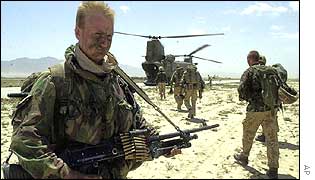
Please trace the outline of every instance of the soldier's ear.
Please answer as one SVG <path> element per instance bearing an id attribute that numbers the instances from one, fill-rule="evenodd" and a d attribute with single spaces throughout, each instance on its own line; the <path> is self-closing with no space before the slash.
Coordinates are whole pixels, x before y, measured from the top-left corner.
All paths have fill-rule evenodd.
<path id="1" fill-rule="evenodd" d="M 75 28 L 75 35 L 78 40 L 80 40 L 82 30 L 77 26 Z"/>

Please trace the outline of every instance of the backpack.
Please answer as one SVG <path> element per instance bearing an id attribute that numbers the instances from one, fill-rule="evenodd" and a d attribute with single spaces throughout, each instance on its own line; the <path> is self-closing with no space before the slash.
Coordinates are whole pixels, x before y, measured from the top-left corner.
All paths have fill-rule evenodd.
<path id="1" fill-rule="evenodd" d="M 287 80 L 287 70 L 279 63 L 276 64 L 272 65 L 272 67 L 276 69 L 277 72 L 279 77 L 284 84 Z"/>
<path id="2" fill-rule="evenodd" d="M 50 71 L 52 78 L 52 82 L 54 83 L 56 90 L 56 102 L 55 111 L 57 110 L 56 116 L 59 116 L 53 119 L 59 119 L 59 121 L 55 121 L 54 124 L 55 130 L 51 133 L 55 134 L 51 137 L 57 137 L 57 139 L 53 139 L 53 142 L 58 142 L 58 139 L 63 139 L 65 135 L 64 134 L 64 128 L 63 121 L 60 121 L 60 119 L 65 119 L 66 117 L 66 109 L 63 107 L 66 107 L 68 103 L 69 92 L 70 90 L 69 86 L 70 82 L 70 78 L 66 78 L 65 67 L 64 69 L 64 64 L 57 64 L 48 68 Z M 31 90 L 33 86 L 40 76 L 42 72 L 36 72 L 38 73 L 33 73 L 24 80 L 21 87 L 21 92 L 24 93 L 29 93 Z M 17 112 L 19 108 L 22 108 L 24 104 L 28 97 L 24 97 L 18 104 L 13 112 L 12 119 L 12 125 Z M 14 132 L 15 128 L 19 126 L 19 124 L 13 126 L 13 130 Z"/>
<path id="3" fill-rule="evenodd" d="M 286 80 L 287 82 L 287 73 L 286 69 L 280 64 L 278 63 L 271 66 L 274 68 L 275 68 L 282 82 L 281 86 L 279 89 L 279 97 L 280 101 L 284 104 L 291 104 L 295 102 L 298 98 L 298 94 L 296 90 L 288 85 L 287 86 Z"/>
<path id="4" fill-rule="evenodd" d="M 21 92 L 24 93 L 28 93 L 32 90 L 31 89 L 38 78 L 40 76 L 41 72 L 35 72 L 37 73 L 33 73 L 24 80 L 21 86 Z"/>
<path id="5" fill-rule="evenodd" d="M 62 112 L 62 107 L 67 106 L 68 102 L 68 97 L 70 89 L 69 86 L 70 82 L 67 74 L 68 74 L 64 67 L 64 64 L 57 64 L 49 68 L 50 72 L 51 72 L 52 80 L 55 86 L 56 90 L 56 103 L 55 110 L 59 110 L 55 118 L 54 124 L 54 128 L 52 131 L 52 137 L 55 139 L 52 139 L 53 143 L 56 143 L 58 147 L 62 146 L 67 143 L 67 138 L 64 142 L 60 141 L 65 137 L 64 121 L 60 120 L 66 118 L 66 111 Z M 4 179 L 32 179 L 32 176 L 19 165 L 17 164 L 9 164 L 9 160 L 13 152 L 9 148 L 10 154 L 2 165 L 3 175 L 4 173 Z M 29 93 L 37 80 L 40 76 L 42 72 L 36 72 L 38 73 L 33 73 L 24 80 L 21 89 L 21 93 Z M 27 100 L 30 96 L 27 96 L 20 101 L 13 112 L 12 118 L 13 132 L 19 127 L 20 121 L 18 124 L 14 124 L 14 120 L 16 116 L 17 110 L 23 107 L 23 105 Z"/>
<path id="6" fill-rule="evenodd" d="M 260 83 L 262 90 L 262 96 L 264 104 L 271 108 L 272 112 L 276 106 L 280 105 L 279 100 L 279 96 L 278 92 L 281 85 L 281 81 L 276 70 L 276 69 L 271 66 L 259 65 L 256 65 L 252 66 L 255 71 L 255 75 L 258 76 L 258 79 Z"/>

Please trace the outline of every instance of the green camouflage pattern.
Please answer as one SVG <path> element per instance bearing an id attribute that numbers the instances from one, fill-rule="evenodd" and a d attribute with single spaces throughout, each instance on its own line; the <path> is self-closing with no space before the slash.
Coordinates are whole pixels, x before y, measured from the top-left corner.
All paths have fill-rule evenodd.
<path id="1" fill-rule="evenodd" d="M 252 66 L 251 66 L 242 74 L 239 87 L 238 86 L 239 99 L 242 100 L 249 102 L 249 103 L 246 109 L 249 112 L 258 112 L 269 111 L 270 109 L 271 108 L 266 105 L 265 105 L 263 100 L 262 93 L 262 88 L 261 86 L 259 77 Z M 259 65 L 255 65 L 253 66 L 258 66 Z"/>
<path id="2" fill-rule="evenodd" d="M 167 77 L 165 72 L 163 71 L 159 71 L 157 74 L 156 79 L 155 80 L 157 84 L 160 83 L 167 83 Z"/>
<path id="3" fill-rule="evenodd" d="M 36 72 L 38 73 L 33 73 L 24 80 L 21 86 L 21 92 L 30 92 L 31 89 L 35 82 L 38 78 L 41 73 L 42 72 Z"/>
<path id="4" fill-rule="evenodd" d="M 172 89 L 174 83 L 174 98 L 177 104 L 177 109 L 181 109 L 182 103 L 183 105 L 182 89 L 181 84 L 180 84 L 182 76 L 184 72 L 182 67 L 177 67 L 173 74 L 172 75 L 170 81 L 170 88 Z"/>
<path id="5" fill-rule="evenodd" d="M 171 78 L 170 81 L 171 88 L 173 85 L 174 82 L 174 87 L 176 87 L 180 86 L 180 82 L 183 74 L 184 73 L 183 68 L 176 68 L 175 72 L 173 73 Z"/>
<path id="6" fill-rule="evenodd" d="M 200 71 L 196 71 L 196 68 L 187 68 L 184 72 L 180 83 L 182 87 L 189 88 L 188 85 L 193 85 L 193 89 L 201 90 L 204 89 L 205 85 L 205 83 L 202 78 L 199 72 Z"/>
<path id="7" fill-rule="evenodd" d="M 257 76 L 260 82 L 261 87 L 262 91 L 261 91 L 263 99 L 264 104 L 267 105 L 272 111 L 274 108 L 279 106 L 279 99 L 278 90 L 281 84 L 281 81 L 276 70 L 276 69 L 271 66 L 259 65 L 254 65 L 253 67 L 255 71 L 255 76 Z"/>
<path id="8" fill-rule="evenodd" d="M 262 55 L 261 54 L 259 58 L 259 62 L 261 65 L 265 65 L 266 63 L 266 57 Z"/>
<path id="9" fill-rule="evenodd" d="M 176 67 L 176 69 L 172 75 L 170 82 L 170 88 L 172 89 L 174 83 L 174 98 L 177 104 L 177 109 L 181 109 L 183 102 L 182 92 L 182 88 L 180 82 L 182 78 L 184 71 L 182 67 Z"/>
<path id="10" fill-rule="evenodd" d="M 30 95 L 20 102 L 14 115 L 12 122 L 14 130 L 10 147 L 17 156 L 22 167 L 27 171 L 35 178 L 62 178 L 69 171 L 69 167 L 62 161 L 59 160 L 54 152 L 55 145 L 53 141 L 56 135 L 53 131 L 57 128 L 54 123 L 57 111 L 67 108 L 67 119 L 57 119 L 64 122 L 65 136 L 67 140 L 80 142 L 93 145 L 98 143 L 102 140 L 107 139 L 122 132 L 126 132 L 135 128 L 149 128 L 153 134 L 155 132 L 145 120 L 139 110 L 135 111 L 135 107 L 131 103 L 127 101 L 126 96 L 127 91 L 131 93 L 126 86 L 122 86 L 124 82 L 114 71 L 108 73 L 106 77 L 101 78 L 87 72 L 81 73 L 83 70 L 78 71 L 78 66 L 74 65 L 74 46 L 70 46 L 66 51 L 66 58 L 65 68 L 69 68 L 71 73 L 71 92 L 68 98 L 69 105 L 56 110 L 55 108 L 56 98 L 56 91 L 55 86 L 52 81 L 52 76 L 49 71 L 41 73 L 31 90 Z M 104 163 L 99 168 L 99 174 L 106 178 L 126 178 L 128 172 L 140 166 L 142 162 L 136 162 L 132 160 L 117 160 L 110 163 Z M 89 74 L 88 80 L 85 74 Z M 89 173 L 84 171 L 81 173 Z"/>
<path id="11" fill-rule="evenodd" d="M 205 84 L 199 72 L 195 70 L 197 69 L 195 68 L 187 68 L 185 72 L 184 72 L 181 80 L 181 84 L 184 89 L 185 95 L 184 99 L 184 103 L 186 107 L 189 111 L 189 117 L 192 117 L 196 115 L 196 102 L 198 97 L 197 95 L 197 91 L 201 92 L 204 87 Z"/>

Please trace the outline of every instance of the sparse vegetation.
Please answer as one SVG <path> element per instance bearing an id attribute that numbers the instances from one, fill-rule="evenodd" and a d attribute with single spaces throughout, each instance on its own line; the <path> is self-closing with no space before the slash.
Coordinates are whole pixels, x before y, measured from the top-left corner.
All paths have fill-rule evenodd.
<path id="1" fill-rule="evenodd" d="M 166 162 L 165 166 L 166 166 L 167 171 L 168 171 L 174 168 L 174 165 L 169 162 Z"/>
<path id="2" fill-rule="evenodd" d="M 9 78 L 1 77 L 1 87 L 20 87 L 22 84 L 25 78 Z"/>

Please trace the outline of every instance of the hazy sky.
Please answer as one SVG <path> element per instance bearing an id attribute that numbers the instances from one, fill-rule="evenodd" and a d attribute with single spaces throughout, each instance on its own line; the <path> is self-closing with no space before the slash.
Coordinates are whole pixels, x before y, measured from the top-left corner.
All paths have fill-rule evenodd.
<path id="1" fill-rule="evenodd" d="M 267 57 L 267 64 L 281 63 L 288 71 L 290 77 L 298 77 L 299 73 L 299 1 L 285 1 L 277 2 L 267 1 L 213 2 L 183 1 L 165 2 L 153 1 L 149 2 L 121 1 L 112 2 L 107 2 L 115 11 L 115 31 L 147 35 L 180 35 L 206 33 L 225 33 L 225 36 L 217 36 L 175 39 L 162 39 L 166 54 L 188 54 L 203 44 L 212 45 L 195 54 L 197 56 L 222 61 L 223 65 L 195 59 L 198 64 L 199 71 L 204 74 L 233 75 L 237 77 L 248 67 L 246 57 L 249 51 L 255 49 Z M 77 42 L 74 33 L 75 17 L 79 1 L 69 2 L 1 2 L 1 61 L 23 57 L 36 58 L 51 56 L 62 60 L 65 49 L 70 45 Z M 147 39 L 139 37 L 127 36 L 115 34 L 113 40 L 111 51 L 117 58 L 120 63 L 140 67 L 144 59 L 141 55 L 145 55 Z M 175 60 L 183 60 L 179 58 Z"/>

